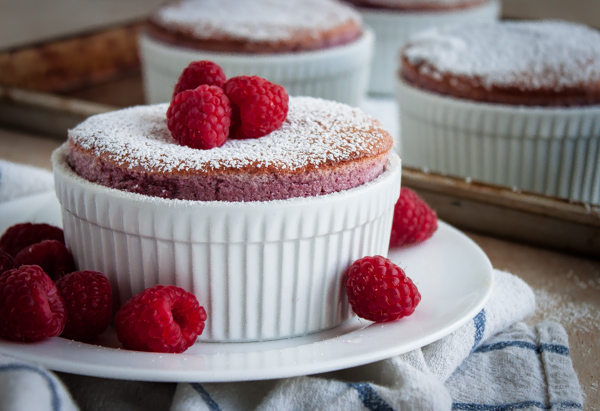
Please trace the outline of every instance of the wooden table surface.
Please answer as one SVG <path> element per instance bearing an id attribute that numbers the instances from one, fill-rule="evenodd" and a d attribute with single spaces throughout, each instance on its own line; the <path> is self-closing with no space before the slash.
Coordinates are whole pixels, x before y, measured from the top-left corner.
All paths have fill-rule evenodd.
<path id="1" fill-rule="evenodd" d="M 568 332 L 572 359 L 583 390 L 586 410 L 600 409 L 600 401 L 600 261 L 562 253 L 541 248 L 507 241 L 471 232 L 466 233 L 486 252 L 495 268 L 507 271 L 517 275 L 527 282 L 535 291 L 538 305 L 536 314 L 527 321 L 532 324 L 542 319 L 552 319 L 562 324 Z M 61 144 L 60 140 L 0 128 L 0 158 L 11 161 L 50 169 L 50 152 Z"/>

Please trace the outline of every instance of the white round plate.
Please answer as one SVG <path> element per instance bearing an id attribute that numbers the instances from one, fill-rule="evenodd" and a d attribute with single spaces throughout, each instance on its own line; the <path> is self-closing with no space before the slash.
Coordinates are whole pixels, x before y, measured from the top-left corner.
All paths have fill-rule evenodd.
<path id="1" fill-rule="evenodd" d="M 389 258 L 405 270 L 420 290 L 423 299 L 413 315 L 395 322 L 378 324 L 356 318 L 325 332 L 284 340 L 248 343 L 197 343 L 182 354 L 162 354 L 131 351 L 120 349 L 114 330 L 110 329 L 95 342 L 99 345 L 81 343 L 57 337 L 37 343 L 19 343 L 0 340 L 0 353 L 40 364 L 52 370 L 84 375 L 121 379 L 173 382 L 193 381 L 204 382 L 240 381 L 279 378 L 318 373 L 352 367 L 384 359 L 416 349 L 444 337 L 474 317 L 482 308 L 491 292 L 493 281 L 491 263 L 481 249 L 461 232 L 442 222 L 433 237 L 420 245 L 390 250 Z M 13 224 L 26 221 L 50 223 L 60 225 L 60 208 L 53 192 L 0 204 L 0 233 Z"/>

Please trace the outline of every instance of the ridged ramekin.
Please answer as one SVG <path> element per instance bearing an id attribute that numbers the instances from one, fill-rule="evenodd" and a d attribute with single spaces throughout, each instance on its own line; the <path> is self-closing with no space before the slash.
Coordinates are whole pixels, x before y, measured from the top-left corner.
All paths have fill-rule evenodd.
<path id="1" fill-rule="evenodd" d="M 395 93 L 396 74 L 398 70 L 398 56 L 400 48 L 416 33 L 435 27 L 468 24 L 486 23 L 496 21 L 500 14 L 500 3 L 496 0 L 490 0 L 488 3 L 471 8 L 451 11 L 433 11 L 413 12 L 360 8 L 359 11 L 364 21 L 375 33 L 375 43 L 370 76 L 369 91 L 373 93 L 391 95 Z"/>
<path id="2" fill-rule="evenodd" d="M 190 62 L 200 60 L 210 60 L 221 66 L 228 78 L 239 75 L 257 75 L 286 88 L 288 94 L 317 97 L 357 106 L 361 103 L 367 92 L 374 37 L 370 30 L 365 30 L 360 38 L 348 44 L 323 50 L 289 53 L 258 54 L 224 53 L 212 52 L 179 47 L 159 42 L 143 32 L 139 40 L 146 100 L 150 104 L 170 101 L 175 84 L 184 69 Z"/>
<path id="3" fill-rule="evenodd" d="M 64 146 L 55 151 L 52 157 L 57 195 L 62 207 L 63 226 L 67 245 L 72 252 L 79 269 L 91 269 L 105 272 L 113 286 L 116 308 L 132 296 L 146 288 L 159 284 L 179 286 L 195 294 L 208 313 L 206 328 L 199 340 L 208 341 L 254 341 L 285 338 L 312 333 L 333 327 L 352 317 L 342 282 L 344 272 L 354 260 L 367 255 L 387 255 L 394 206 L 399 196 L 400 184 L 400 158 L 392 152 L 385 171 L 373 181 L 356 188 L 318 197 L 262 202 L 213 202 L 170 200 L 125 192 L 92 183 L 78 176 L 66 163 L 66 151 Z"/>
<path id="4" fill-rule="evenodd" d="M 563 198 L 600 205 L 600 106 L 564 108 L 529 107 L 475 102 L 444 96 L 413 87 L 398 79 L 397 90 L 401 128 L 401 151 L 404 164 L 443 173 Z"/>

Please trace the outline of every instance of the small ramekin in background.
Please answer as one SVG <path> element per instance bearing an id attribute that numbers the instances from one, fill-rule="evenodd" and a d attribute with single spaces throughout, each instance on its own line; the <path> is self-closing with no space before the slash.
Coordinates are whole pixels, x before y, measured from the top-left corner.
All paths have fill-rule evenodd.
<path id="1" fill-rule="evenodd" d="M 192 61 L 201 60 L 210 60 L 221 66 L 228 78 L 238 75 L 256 75 L 283 86 L 290 95 L 300 95 L 316 97 L 340 102 L 354 106 L 360 105 L 367 92 L 374 39 L 373 33 L 366 28 L 358 39 L 345 45 L 314 51 L 305 51 L 289 53 L 256 54 L 224 53 L 190 49 L 161 43 L 143 32 L 140 37 L 140 49 L 146 99 L 150 104 L 170 101 L 175 84 L 184 68 Z"/>
<path id="2" fill-rule="evenodd" d="M 477 102 L 445 96 L 414 87 L 398 78 L 396 93 L 400 110 L 402 158 L 404 165 L 423 168 L 437 172 L 491 183 L 592 204 L 600 204 L 600 106 L 566 107 L 531 107 Z"/>
<path id="3" fill-rule="evenodd" d="M 366 25 L 370 27 L 375 33 L 375 44 L 370 75 L 369 92 L 387 95 L 394 95 L 396 86 L 396 74 L 398 70 L 398 54 L 400 49 L 409 39 L 414 34 L 434 27 L 491 22 L 497 20 L 500 14 L 500 3 L 496 0 L 491 0 L 484 4 L 462 9 L 447 11 L 397 11 L 390 9 L 360 8 L 358 9 Z"/>
<path id="4" fill-rule="evenodd" d="M 383 174 L 371 182 L 349 190 L 317 197 L 261 202 L 208 202 L 165 199 L 136 194 L 105 187 L 80 178 L 68 165 L 64 146 L 55 151 L 52 157 L 57 195 L 61 204 L 66 242 L 80 269 L 93 269 L 106 273 L 114 288 L 116 307 L 135 294 L 157 284 L 170 284 L 182 287 L 195 294 L 209 314 L 201 341 L 254 341 L 284 338 L 312 333 L 334 327 L 351 317 L 343 283 L 344 272 L 354 260 L 367 255 L 387 255 L 394 206 L 400 191 L 400 159 L 393 152 Z"/>

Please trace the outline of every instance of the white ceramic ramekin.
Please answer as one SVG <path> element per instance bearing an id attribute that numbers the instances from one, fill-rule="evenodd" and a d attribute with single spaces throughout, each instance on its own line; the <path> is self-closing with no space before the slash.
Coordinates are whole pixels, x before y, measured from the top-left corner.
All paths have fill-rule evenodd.
<path id="1" fill-rule="evenodd" d="M 351 317 L 342 279 L 344 272 L 354 260 L 369 255 L 387 255 L 394 206 L 399 196 L 400 184 L 400 158 L 393 152 L 385 171 L 374 181 L 353 189 L 318 197 L 262 202 L 206 202 L 163 199 L 120 191 L 89 182 L 78 176 L 66 163 L 66 151 L 63 145 L 52 156 L 57 196 L 61 204 L 66 243 L 73 254 L 79 269 L 91 269 L 105 272 L 113 285 L 116 307 L 143 289 L 159 284 L 177 285 L 195 294 L 209 314 L 201 341 L 254 341 L 284 338 L 316 332 L 336 326 Z"/>
<path id="2" fill-rule="evenodd" d="M 228 78 L 239 75 L 257 75 L 277 84 L 284 86 L 289 94 L 324 98 L 356 106 L 360 104 L 367 92 L 374 37 L 370 30 L 365 30 L 362 36 L 355 41 L 346 45 L 317 51 L 271 54 L 241 54 L 210 52 L 172 46 L 157 41 L 142 32 L 139 40 L 146 100 L 150 104 L 170 101 L 175 84 L 184 69 L 190 62 L 200 60 L 210 60 L 221 66 Z"/>
<path id="3" fill-rule="evenodd" d="M 406 12 L 363 8 L 359 9 L 364 21 L 375 33 L 375 45 L 370 76 L 369 91 L 378 94 L 394 95 L 395 90 L 395 80 L 398 69 L 398 56 L 400 48 L 416 33 L 435 27 L 493 22 L 498 19 L 500 12 L 500 6 L 498 0 L 490 0 L 488 3 L 471 8 L 452 11 Z"/>
<path id="4" fill-rule="evenodd" d="M 405 165 L 425 168 L 434 171 L 515 188 L 600 205 L 600 106 L 573 108 L 553 108 L 514 106 L 476 102 L 444 96 L 413 87 L 401 80 L 397 81 L 397 98 L 399 105 L 401 128 L 401 153 Z"/>

